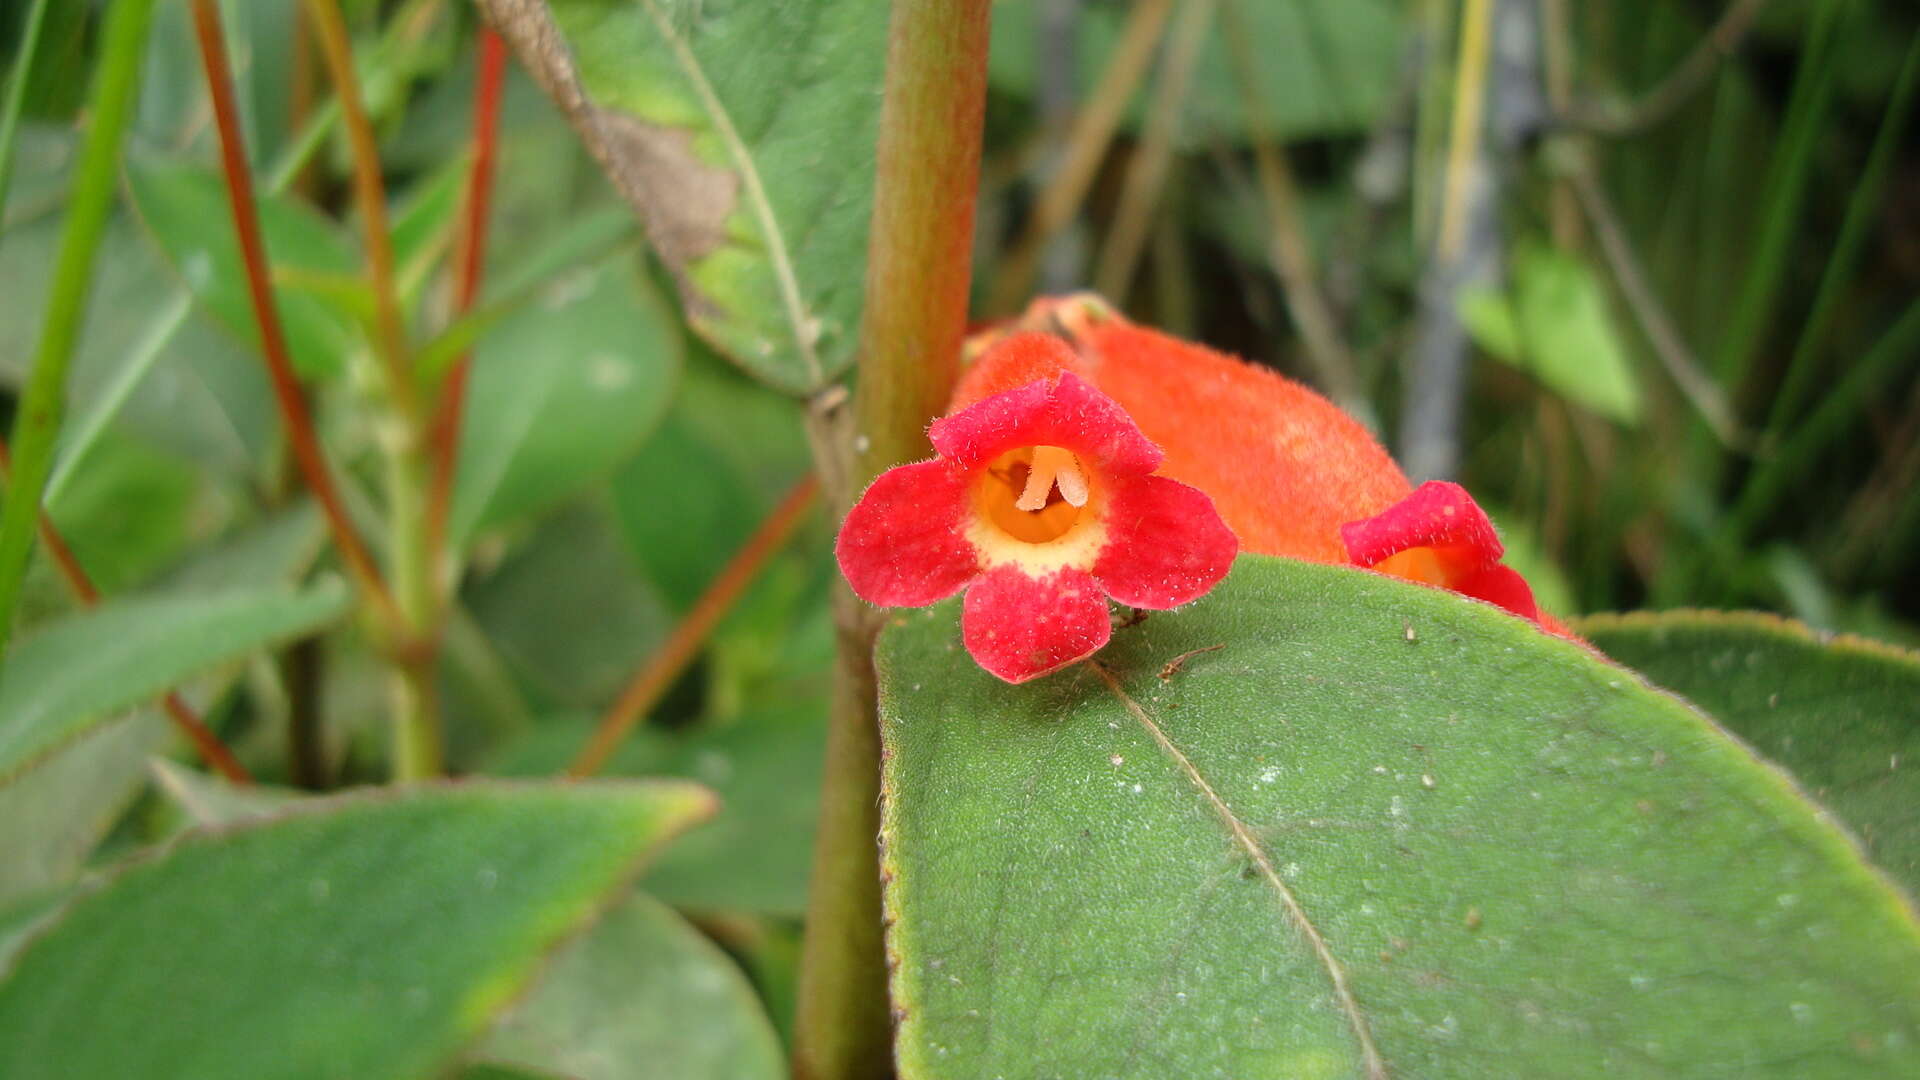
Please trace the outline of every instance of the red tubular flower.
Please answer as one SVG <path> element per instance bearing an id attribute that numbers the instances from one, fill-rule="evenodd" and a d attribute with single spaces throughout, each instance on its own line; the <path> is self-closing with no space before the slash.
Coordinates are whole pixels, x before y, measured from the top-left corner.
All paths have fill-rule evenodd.
<path id="1" fill-rule="evenodd" d="M 928 433 L 938 458 L 889 470 L 875 481 L 848 515 L 836 543 L 837 562 L 857 595 L 879 606 L 923 606 L 966 589 L 962 623 L 965 646 L 982 668 L 1012 684 L 1036 678 L 1089 656 L 1107 643 L 1111 633 L 1106 597 L 1137 608 L 1166 609 L 1198 599 L 1226 575 L 1239 546 L 1204 492 L 1154 473 L 1163 457 L 1118 405 L 1074 373 L 1062 371 L 996 394 L 935 422 Z"/>
<path id="2" fill-rule="evenodd" d="M 1451 482 L 1434 481 L 1422 485 L 1399 503 L 1376 516 L 1343 525 L 1339 531 L 1354 565 L 1451 590 L 1493 604 L 1523 618 L 1539 622 L 1542 617 L 1525 578 L 1501 562 L 1505 550 L 1490 520 L 1464 488 Z"/>

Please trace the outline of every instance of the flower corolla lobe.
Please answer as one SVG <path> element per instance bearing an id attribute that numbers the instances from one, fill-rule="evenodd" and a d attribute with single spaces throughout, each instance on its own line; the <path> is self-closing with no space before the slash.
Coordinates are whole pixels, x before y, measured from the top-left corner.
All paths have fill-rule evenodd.
<path id="1" fill-rule="evenodd" d="M 1112 634 L 1106 598 L 1135 607 L 1165 610 L 1207 593 L 1228 572 L 1239 545 L 1205 493 L 1154 473 L 1164 457 L 1118 405 L 1070 370 L 1057 372 L 984 398 L 933 423 L 928 435 L 939 457 L 889 470 L 874 482 L 848 515 L 836 543 L 836 559 L 857 596 L 881 606 L 923 606 L 965 590 L 961 636 L 980 666 L 1009 683 L 1027 682 L 1092 655 Z M 1036 334 L 1023 347 L 1066 350 L 1065 344 Z"/>

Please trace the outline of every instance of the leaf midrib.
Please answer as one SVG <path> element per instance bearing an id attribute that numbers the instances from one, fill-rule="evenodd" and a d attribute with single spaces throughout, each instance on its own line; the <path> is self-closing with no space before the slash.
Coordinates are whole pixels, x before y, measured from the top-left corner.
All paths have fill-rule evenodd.
<path id="1" fill-rule="evenodd" d="M 1195 765 L 1172 741 L 1140 703 L 1127 693 L 1116 676 L 1095 660 L 1088 664 L 1126 710 L 1143 727 L 1159 748 L 1181 768 L 1234 840 L 1255 863 L 1328 976 L 1337 1001 L 1352 1030 L 1369 1080 L 1386 1080 L 1387 1070 L 1371 1035 L 1367 1021 L 1352 991 L 1344 968 L 1296 896 L 1280 876 L 1265 848 L 1222 798 Z"/>

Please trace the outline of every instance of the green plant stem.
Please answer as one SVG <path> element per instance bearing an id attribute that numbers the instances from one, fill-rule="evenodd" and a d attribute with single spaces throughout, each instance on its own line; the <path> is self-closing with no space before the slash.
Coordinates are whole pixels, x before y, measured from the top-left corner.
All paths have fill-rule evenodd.
<path id="1" fill-rule="evenodd" d="M 443 771 L 443 739 L 436 687 L 439 598 L 435 570 L 439 562 L 427 518 L 431 468 L 427 413 L 421 404 L 395 278 L 393 248 L 378 144 L 358 84 L 347 28 L 337 0 L 308 0 L 306 8 L 335 90 L 350 151 L 355 202 L 363 232 L 368 278 L 374 295 L 373 342 L 386 376 L 387 418 L 380 442 L 385 460 L 388 498 L 389 557 L 395 597 L 405 634 L 393 654 L 394 774 L 400 781 L 430 778 Z"/>
<path id="2" fill-rule="evenodd" d="M 827 492 L 841 505 L 886 467 L 927 456 L 926 423 L 943 411 L 955 380 L 965 327 L 984 111 L 990 0 L 895 0 L 891 16 L 854 419 L 852 477 L 827 476 Z M 841 589 L 836 605 L 839 651 L 794 1030 L 793 1073 L 800 1080 L 850 1080 L 891 1076 L 891 1024 L 886 994 L 878 851 L 879 739 L 871 648 L 878 626 L 873 613 Z"/>
<path id="3" fill-rule="evenodd" d="M 11 82 L 8 88 L 0 120 L 0 211 L 4 210 L 10 190 L 19 125 L 44 26 L 48 0 L 34 0 L 26 18 Z M 0 214 L 0 230 L 4 230 L 4 216 Z"/>
<path id="4" fill-rule="evenodd" d="M 51 291 L 33 364 L 20 399 L 12 437 L 16 465 L 9 495 L 0 514 L 0 657 L 4 654 L 36 530 L 41 503 L 64 410 L 66 382 L 91 287 L 93 265 L 114 200 L 120 147 L 130 118 L 154 4 L 152 0 L 115 0 L 108 13 L 88 110 L 91 126 L 76 169 L 61 246 L 52 273 Z"/>

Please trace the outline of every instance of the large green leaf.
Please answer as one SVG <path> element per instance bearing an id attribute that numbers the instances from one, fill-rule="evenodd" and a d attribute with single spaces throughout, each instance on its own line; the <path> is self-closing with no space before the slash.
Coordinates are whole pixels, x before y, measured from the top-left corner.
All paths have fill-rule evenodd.
<path id="1" fill-rule="evenodd" d="M 884 867 L 902 1071 L 907 1076 L 1299 1077 L 1318 1076 L 1890 1076 L 1920 1069 L 1920 932 L 1912 912 L 1792 783 L 1698 713 L 1583 650 L 1481 603 L 1360 571 L 1247 555 L 1211 597 L 1120 631 L 1098 662 L 1015 688 L 982 673 L 959 645 L 956 603 L 898 619 L 879 646 L 885 764 Z"/>
<path id="2" fill-rule="evenodd" d="M 511 38 L 645 222 L 653 245 L 676 275 L 689 321 L 731 359 L 769 383 L 793 393 L 817 389 L 847 367 L 852 358 L 862 289 L 888 7 L 877 0 L 798 0 L 776 5 L 677 0 L 482 0 L 494 22 Z"/>
<path id="3" fill-rule="evenodd" d="M 148 759 L 166 746 L 173 732 L 155 706 L 147 706 L 121 722 L 105 725 L 53 752 L 45 761 L 0 788 L 0 884 L 0 907 L 19 895 L 68 883 L 145 783 Z M 179 589 L 264 585 L 294 577 L 314 560 L 325 540 L 317 509 L 305 502 L 242 531 L 167 575 L 167 587 Z M 200 704 L 219 700 L 232 677 L 223 672 L 200 694 L 185 690 L 188 701 Z"/>
<path id="4" fill-rule="evenodd" d="M 611 471 L 642 445 L 665 410 L 681 361 L 680 336 L 663 302 L 640 280 L 626 260 L 617 260 L 574 273 L 550 287 L 540 301 L 513 316 L 485 337 L 476 354 L 463 427 L 452 513 L 455 535 L 466 538 L 490 526 L 553 507 Z"/>
<path id="5" fill-rule="evenodd" d="M 245 588 L 124 598 L 45 626 L 14 647 L 0 673 L 0 783 L 5 783 L 92 727 L 206 669 L 283 640 L 314 631 L 346 613 L 347 591 L 337 582 L 299 592 L 283 588 Z"/>
<path id="6" fill-rule="evenodd" d="M 172 162 L 134 160 L 127 164 L 128 183 L 134 206 L 157 243 L 196 298 L 240 339 L 257 345 L 260 339 L 223 182 L 212 172 Z M 261 231 L 276 278 L 275 299 L 295 367 L 309 376 L 340 372 L 347 355 L 363 341 L 351 309 L 309 289 L 288 287 L 286 276 L 347 280 L 360 272 L 357 258 L 334 224 L 293 199 L 262 195 L 259 205 Z"/>
<path id="7" fill-rule="evenodd" d="M 630 894 L 585 935 L 561 949 L 529 998 L 514 1007 L 474 1050 L 475 1056 L 490 1062 L 530 1067 L 581 1080 L 752 1080 L 785 1076 L 784 1058 L 774 1029 L 742 972 L 727 955 L 672 910 L 643 894 Z"/>
<path id="8" fill-rule="evenodd" d="M 1800 783 L 1841 817 L 1876 861 L 1912 893 L 1920 894 L 1920 655 L 1855 637 L 1821 638 L 1802 624 L 1762 613 L 1686 612 L 1591 616 L 1578 621 L 1578 629 L 1607 654 L 1699 705 L 1768 757 L 1789 769 Z"/>
<path id="9" fill-rule="evenodd" d="M 148 1078 L 407 1077 L 426 1075 L 475 1034 L 529 982 L 539 961 L 563 936 L 582 927 L 656 846 L 711 808 L 711 796 L 688 784 L 597 783 L 565 785 L 467 784 L 319 801 L 278 821 L 193 836 L 79 899 L 40 937 L 21 950 L 0 989 L 0 1074 L 14 1080 L 48 1077 Z"/>
<path id="10" fill-rule="evenodd" d="M 1202 51 L 1182 115 L 1179 136 L 1185 146 L 1198 149 L 1223 139 L 1245 141 L 1252 133 L 1246 101 L 1224 33 L 1240 33 L 1258 61 L 1253 88 L 1275 134 L 1288 138 L 1364 131 L 1387 100 L 1402 53 L 1403 7 L 1388 0 L 1237 0 L 1233 22 L 1217 25 Z M 1032 99 L 1041 80 L 1041 64 L 1055 62 L 1042 39 L 1044 0 L 1001 0 L 994 4 L 989 76 L 995 90 Z M 1072 42 L 1076 80 L 1083 101 L 1104 70 L 1133 4 L 1083 4 L 1077 17 Z M 1144 120 L 1148 93 L 1136 94 L 1124 123 L 1136 131 Z"/>

